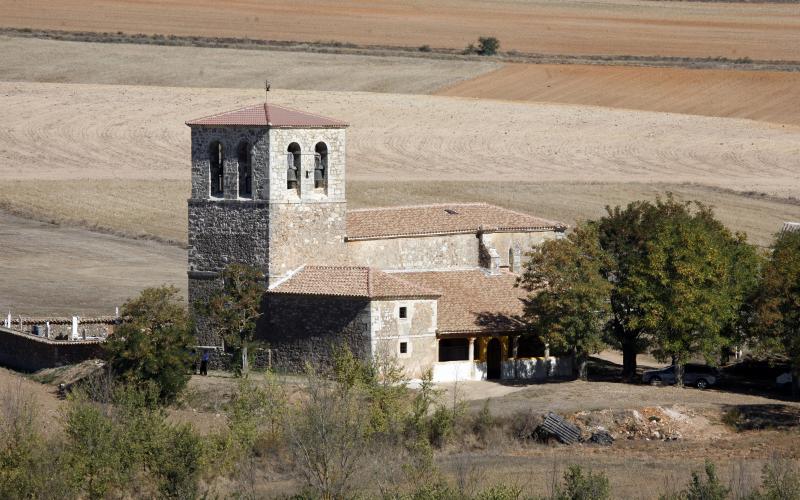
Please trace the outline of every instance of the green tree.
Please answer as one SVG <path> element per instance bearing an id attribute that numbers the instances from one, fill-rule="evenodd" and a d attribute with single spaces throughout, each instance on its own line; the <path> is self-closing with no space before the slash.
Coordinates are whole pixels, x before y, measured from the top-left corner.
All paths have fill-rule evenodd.
<path id="1" fill-rule="evenodd" d="M 637 307 L 637 315 L 632 322 L 634 327 L 641 328 L 652 336 L 654 355 L 663 360 L 671 359 L 675 365 L 678 384 L 682 384 L 683 366 L 693 354 L 702 354 L 711 364 L 727 342 L 722 331 L 737 320 L 745 292 L 736 266 L 750 265 L 737 261 L 737 257 L 756 254 L 741 234 L 734 235 L 714 217 L 712 209 L 698 202 L 677 202 L 670 195 L 665 201 L 657 200 L 650 214 L 655 220 L 645 224 L 649 229 L 644 257 L 632 272 L 629 282 Z"/>
<path id="2" fill-rule="evenodd" d="M 500 47 L 500 43 L 498 39 L 494 37 L 479 37 L 478 42 L 478 48 L 477 50 L 480 55 L 495 55 Z"/>
<path id="3" fill-rule="evenodd" d="M 190 377 L 188 367 L 192 359 L 190 350 L 194 341 L 187 312 L 179 296 L 178 290 L 173 286 L 164 286 L 156 288 L 147 288 L 136 298 L 125 303 L 122 308 L 123 323 L 119 326 L 106 344 L 108 365 L 113 373 L 127 383 L 155 382 L 159 388 L 161 401 L 166 402 L 173 401 L 185 387 Z"/>
<path id="4" fill-rule="evenodd" d="M 762 281 L 754 303 L 754 309 L 757 320 L 754 324 L 754 329 L 759 336 L 761 347 L 787 356 L 792 364 L 793 382 L 793 393 L 797 396 L 800 373 L 800 232 L 784 232 L 778 236 L 772 247 L 770 256 L 764 267 Z"/>
<path id="5" fill-rule="evenodd" d="M 227 345 L 239 350 L 241 354 L 241 371 L 243 376 L 247 376 L 249 370 L 248 349 L 253 343 L 258 319 L 262 316 L 261 305 L 265 289 L 265 276 L 259 269 L 241 264 L 235 263 L 228 266 L 222 273 L 223 285 L 222 289 L 213 295 L 207 304 L 199 306 L 208 317 L 211 325 L 225 341 Z"/>
<path id="6" fill-rule="evenodd" d="M 609 266 L 608 258 L 599 245 L 596 225 L 585 224 L 578 227 L 565 238 L 545 242 L 539 250 L 531 252 L 523 274 L 518 280 L 518 285 L 528 291 L 529 295 L 525 302 L 524 316 L 534 333 L 551 345 L 568 349 L 575 355 L 578 378 L 585 379 L 588 355 L 598 352 L 603 348 L 602 334 L 609 315 L 609 297 L 611 286 L 601 271 Z"/>
<path id="7" fill-rule="evenodd" d="M 715 348 L 730 344 L 741 344 L 747 323 L 753 320 L 746 301 L 756 288 L 761 260 L 755 248 L 747 243 L 744 234 L 732 234 L 715 218 L 710 208 L 698 203 L 694 212 L 690 203 L 678 203 L 669 195 L 666 200 L 632 202 L 623 209 L 607 207 L 607 215 L 598 221 L 600 245 L 609 254 L 611 266 L 604 272 L 613 286 L 611 294 L 611 319 L 607 326 L 607 341 L 623 351 L 623 376 L 635 376 L 637 354 L 654 345 L 667 357 L 682 356 L 698 351 L 710 356 Z M 692 330 L 691 316 L 698 327 L 705 320 L 713 323 L 713 329 Z M 692 310 L 680 305 L 682 299 L 697 306 Z M 678 329 L 677 339 L 671 337 L 678 322 L 687 328 Z M 705 299 L 700 302 L 693 302 L 700 295 Z M 704 348 L 699 345 L 709 339 Z M 701 314 L 704 307 L 708 314 Z"/>
<path id="8" fill-rule="evenodd" d="M 631 378 L 636 375 L 637 355 L 646 350 L 650 344 L 650 337 L 637 319 L 644 314 L 640 303 L 639 282 L 635 279 L 636 270 L 640 268 L 646 255 L 646 241 L 653 228 L 648 227 L 657 219 L 650 215 L 653 211 L 653 205 L 645 201 L 638 201 L 627 204 L 626 209 L 606 207 L 607 215 L 598 221 L 598 232 L 600 244 L 609 257 L 609 265 L 605 272 L 606 276 L 613 284 L 610 296 L 611 315 L 606 330 L 606 339 L 614 347 L 622 351 L 623 357 L 623 377 Z"/>

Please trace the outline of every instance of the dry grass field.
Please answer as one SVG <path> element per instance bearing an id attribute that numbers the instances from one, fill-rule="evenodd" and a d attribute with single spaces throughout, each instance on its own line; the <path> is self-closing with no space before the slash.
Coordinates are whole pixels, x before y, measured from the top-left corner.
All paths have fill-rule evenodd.
<path id="1" fill-rule="evenodd" d="M 800 125 L 800 72 L 741 71 L 668 68 L 642 68 L 617 66 L 509 64 L 499 69 L 453 85 L 439 91 L 438 95 L 541 102 L 552 102 L 724 117 L 742 118 L 789 124 Z"/>
<path id="2" fill-rule="evenodd" d="M 133 85 L 180 87 L 262 88 L 266 77 L 276 89 L 359 91 L 423 94 L 431 93 L 443 87 L 477 76 L 502 66 L 495 62 L 423 59 L 419 58 L 362 56 L 273 51 L 72 42 L 0 36 L 0 79 L 7 81 Z"/>
<path id="3" fill-rule="evenodd" d="M 418 47 L 425 44 L 435 47 L 462 48 L 480 36 L 496 36 L 501 40 L 503 49 L 552 54 L 597 54 L 713 57 L 794 60 L 800 51 L 800 22 L 796 4 L 745 3 L 655 2 L 636 0 L 561 1 L 557 0 L 424 0 L 400 3 L 388 0 L 318 0 L 303 2 L 242 0 L 234 3 L 208 0 L 172 0 L 156 3 L 144 0 L 60 0 L 1 0 L 0 5 L 0 26 L 23 28 L 241 37 L 278 40 L 331 41 Z"/>

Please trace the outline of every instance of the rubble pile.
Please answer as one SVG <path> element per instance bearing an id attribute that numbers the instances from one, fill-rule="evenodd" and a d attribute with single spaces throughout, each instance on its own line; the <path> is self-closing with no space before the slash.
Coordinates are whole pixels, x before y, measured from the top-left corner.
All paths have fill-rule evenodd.
<path id="1" fill-rule="evenodd" d="M 621 439 L 640 440 L 661 440 L 665 441 L 681 439 L 679 420 L 675 418 L 681 414 L 673 410 L 666 410 L 660 407 L 646 407 L 641 409 L 584 411 L 574 414 L 568 418 L 581 430 L 581 440 L 604 444 L 610 444 L 615 440 Z"/>

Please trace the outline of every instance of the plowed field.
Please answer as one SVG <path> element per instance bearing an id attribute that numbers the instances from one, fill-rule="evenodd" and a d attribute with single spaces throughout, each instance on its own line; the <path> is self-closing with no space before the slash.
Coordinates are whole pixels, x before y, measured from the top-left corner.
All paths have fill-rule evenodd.
<path id="1" fill-rule="evenodd" d="M 439 95 L 577 104 L 726 117 L 744 118 L 781 123 L 800 125 L 800 73 L 784 72 L 679 69 L 675 68 L 646 68 L 611 66 L 512 64 L 439 91 Z"/>
<path id="2" fill-rule="evenodd" d="M 168 0 L 160 2 L 145 0 L 1 0 L 0 5 L 0 24 L 4 27 L 159 34 L 194 35 L 305 41 L 332 41 L 417 47 L 422 45 L 461 49 L 481 36 L 496 36 L 504 49 L 553 54 L 596 54 L 739 58 L 795 60 L 800 52 L 800 18 L 797 4 L 771 4 L 672 2 L 652 2 L 636 0 L 600 0 L 578 1 L 544 0 L 421 0 L 412 2 L 344 0 L 314 0 L 305 2 L 242 0 L 235 2 L 222 2 L 215 0 Z"/>

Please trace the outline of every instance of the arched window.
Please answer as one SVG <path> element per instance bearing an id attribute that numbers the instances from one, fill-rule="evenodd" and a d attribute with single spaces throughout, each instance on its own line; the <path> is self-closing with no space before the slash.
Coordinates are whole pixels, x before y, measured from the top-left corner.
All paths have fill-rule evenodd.
<path id="1" fill-rule="evenodd" d="M 514 255 L 514 251 L 513 247 L 510 247 L 508 253 L 508 265 L 510 272 L 514 272 L 515 268 Z"/>
<path id="2" fill-rule="evenodd" d="M 221 143 L 217 141 L 211 143 L 209 149 L 210 171 L 210 193 L 212 197 L 224 197 L 224 172 L 223 147 Z"/>
<path id="3" fill-rule="evenodd" d="M 239 197 L 244 198 L 252 198 L 252 180 L 251 157 L 250 145 L 244 141 L 239 144 L 237 152 L 239 185 Z"/>
<path id="4" fill-rule="evenodd" d="M 324 188 L 327 186 L 328 164 L 328 150 L 327 145 L 323 142 L 318 142 L 315 147 L 315 158 L 314 181 L 315 188 Z"/>
<path id="5" fill-rule="evenodd" d="M 301 161 L 301 150 L 299 145 L 293 142 L 288 146 L 287 163 L 287 189 L 299 189 L 301 174 L 302 176 Z"/>

